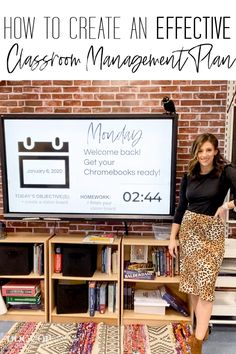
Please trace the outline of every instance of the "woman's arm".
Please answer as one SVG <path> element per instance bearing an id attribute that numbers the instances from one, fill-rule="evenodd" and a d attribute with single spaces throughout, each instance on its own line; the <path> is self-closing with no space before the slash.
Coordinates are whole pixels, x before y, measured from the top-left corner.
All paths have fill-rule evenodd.
<path id="1" fill-rule="evenodd" d="M 233 194 L 234 199 L 231 200 L 222 204 L 217 210 L 214 216 L 215 217 L 219 217 L 223 220 L 221 221 L 225 221 L 226 217 L 226 214 L 227 210 L 234 209 L 236 206 L 236 168 L 235 168 L 231 165 L 229 165 L 225 167 L 225 174 L 230 186 L 230 188 Z"/>
<path id="2" fill-rule="evenodd" d="M 180 196 L 178 205 L 176 209 L 172 224 L 170 238 L 169 247 L 170 256 L 175 257 L 178 252 L 176 239 L 179 231 L 183 216 L 187 208 L 188 202 L 186 197 L 187 179 L 187 174 L 185 174 L 182 179 L 181 181 L 180 188 L 180 192 L 179 196 Z"/>
<path id="3" fill-rule="evenodd" d="M 169 252 L 172 257 L 174 257 L 176 256 L 178 252 L 177 245 L 177 241 L 176 239 L 180 228 L 180 224 L 173 223 L 172 225 L 170 238 L 169 247 L 168 245 Z"/>

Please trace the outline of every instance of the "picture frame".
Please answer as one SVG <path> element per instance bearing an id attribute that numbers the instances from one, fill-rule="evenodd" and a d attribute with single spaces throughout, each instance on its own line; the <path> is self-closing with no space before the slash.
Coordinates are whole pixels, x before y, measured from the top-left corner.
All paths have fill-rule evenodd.
<path id="1" fill-rule="evenodd" d="M 131 245 L 130 254 L 130 262 L 133 263 L 147 263 L 148 261 L 148 246 L 144 245 Z"/>

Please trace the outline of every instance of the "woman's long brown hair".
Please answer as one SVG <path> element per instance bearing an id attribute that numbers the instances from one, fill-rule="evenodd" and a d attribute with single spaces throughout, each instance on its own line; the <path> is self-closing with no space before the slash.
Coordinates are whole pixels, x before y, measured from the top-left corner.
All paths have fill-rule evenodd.
<path id="1" fill-rule="evenodd" d="M 204 133 L 200 135 L 194 140 L 194 141 L 191 148 L 191 153 L 192 157 L 189 162 L 188 167 L 188 173 L 191 177 L 195 177 L 200 174 L 200 165 L 198 161 L 198 153 L 201 147 L 205 142 L 209 142 L 213 145 L 215 150 L 217 150 L 217 153 L 214 158 L 213 163 L 213 168 L 214 166 L 213 173 L 217 176 L 219 176 L 222 172 L 224 168 L 224 166 L 228 163 L 227 161 L 221 154 L 218 147 L 218 141 L 214 134 L 208 133 Z"/>

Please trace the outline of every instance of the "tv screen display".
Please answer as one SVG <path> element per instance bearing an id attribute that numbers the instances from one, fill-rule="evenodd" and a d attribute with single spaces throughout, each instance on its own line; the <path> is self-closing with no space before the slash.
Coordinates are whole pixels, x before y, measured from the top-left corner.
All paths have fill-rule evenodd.
<path id="1" fill-rule="evenodd" d="M 4 217 L 51 217 L 97 219 L 97 218 L 146 219 L 170 218 L 174 214 L 175 190 L 176 142 L 177 116 L 165 114 L 153 115 L 44 115 L 1 115 L 2 168 L 4 205 Z"/>

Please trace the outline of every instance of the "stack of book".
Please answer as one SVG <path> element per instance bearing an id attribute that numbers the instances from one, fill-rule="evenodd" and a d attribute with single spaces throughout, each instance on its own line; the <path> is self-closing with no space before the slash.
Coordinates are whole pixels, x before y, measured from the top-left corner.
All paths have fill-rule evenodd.
<path id="1" fill-rule="evenodd" d="M 124 267 L 124 278 L 127 279 L 134 279 L 149 280 L 153 280 L 155 277 L 155 271 L 152 263 L 135 263 L 125 262 Z"/>
<path id="2" fill-rule="evenodd" d="M 36 310 L 41 309 L 41 296 L 40 281 L 31 279 L 32 280 L 12 280 L 2 286 L 2 295 L 6 297 L 6 304 L 16 309 L 34 309 Z"/>
<path id="3" fill-rule="evenodd" d="M 166 307 L 170 306 L 169 305 L 164 299 L 162 299 L 159 289 L 153 290 L 148 290 L 136 289 L 134 295 L 134 312 L 140 313 L 165 315 Z"/>

